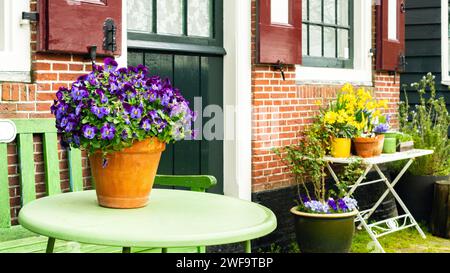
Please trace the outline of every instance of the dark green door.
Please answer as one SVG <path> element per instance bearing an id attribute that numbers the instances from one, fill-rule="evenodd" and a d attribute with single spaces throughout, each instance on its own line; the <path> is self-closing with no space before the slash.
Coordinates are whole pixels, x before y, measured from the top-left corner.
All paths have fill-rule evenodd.
<path id="1" fill-rule="evenodd" d="M 216 105 L 223 109 L 223 59 L 224 51 L 222 47 L 222 1 L 206 0 L 168 0 L 173 4 L 170 8 L 174 9 L 178 7 L 182 9 L 180 13 L 182 26 L 182 33 L 177 35 L 158 34 L 158 20 L 154 18 L 155 14 L 161 14 L 160 9 L 165 8 L 153 3 L 152 7 L 151 26 L 148 33 L 142 33 L 143 26 L 132 26 L 136 28 L 141 27 L 141 31 L 128 30 L 129 41 L 128 56 L 128 64 L 133 65 L 143 64 L 150 68 L 150 75 L 158 75 L 171 80 L 174 86 L 180 89 L 182 93 L 191 103 L 191 108 L 201 112 L 209 105 Z M 223 194 L 223 135 L 213 141 L 208 141 L 201 135 L 198 140 L 187 140 L 168 146 L 162 157 L 158 174 L 185 175 L 205 174 L 215 176 L 218 181 L 218 185 L 210 191 Z M 211 27 L 209 32 L 204 29 L 196 31 L 197 36 L 193 37 L 189 35 L 187 24 L 193 20 L 188 20 L 189 14 L 189 8 L 205 9 L 207 5 L 211 20 L 207 20 Z M 204 117 L 199 113 L 203 125 L 211 119 L 216 117 Z M 223 121 L 215 126 L 223 126 Z M 168 23 L 160 22 L 159 27 L 164 28 L 160 25 Z M 192 7 L 192 3 L 196 3 L 197 7 Z M 172 3 L 182 3 L 179 6 Z M 197 102 L 194 106 L 194 97 Z M 159 10 L 153 14 L 153 10 Z M 127 15 L 130 16 L 130 9 Z"/>

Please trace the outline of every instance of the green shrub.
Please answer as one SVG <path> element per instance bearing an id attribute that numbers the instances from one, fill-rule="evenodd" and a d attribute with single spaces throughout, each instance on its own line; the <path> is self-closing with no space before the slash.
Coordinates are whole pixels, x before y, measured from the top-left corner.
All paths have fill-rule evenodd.
<path id="1" fill-rule="evenodd" d="M 435 176 L 446 175 L 450 175 L 450 143 L 448 137 L 450 122 L 450 117 L 443 97 L 437 97 L 435 83 L 435 78 L 430 72 L 418 82 L 411 85 L 417 92 L 419 96 L 419 103 L 415 107 L 411 107 L 408 102 L 408 98 L 406 95 L 406 101 L 400 104 L 400 121 L 401 131 L 411 136 L 417 149 L 430 149 L 434 150 L 434 154 L 429 156 L 418 158 L 413 164 L 410 169 L 410 173 L 414 175 L 431 175 Z"/>

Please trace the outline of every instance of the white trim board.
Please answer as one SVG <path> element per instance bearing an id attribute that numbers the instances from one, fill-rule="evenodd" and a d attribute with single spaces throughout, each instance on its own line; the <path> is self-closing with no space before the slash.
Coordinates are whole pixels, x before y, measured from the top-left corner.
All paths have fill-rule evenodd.
<path id="1" fill-rule="evenodd" d="M 224 149 L 224 189 L 225 195 L 231 196 L 247 200 L 251 200 L 252 185 L 251 164 L 252 148 L 251 144 L 252 130 L 252 118 L 251 111 L 252 107 L 251 94 L 251 0 L 226 0 L 224 3 L 224 46 L 227 54 L 224 58 L 224 84 L 225 126 L 224 130 L 225 134 Z"/>
<path id="2" fill-rule="evenodd" d="M 449 28 L 448 23 L 449 25 L 449 20 L 448 11 L 449 5 L 447 0 L 441 0 L 441 55 L 442 63 L 441 67 L 442 83 L 444 85 L 450 85 L 449 62 Z"/>
<path id="3" fill-rule="evenodd" d="M 353 69 L 322 68 L 318 67 L 308 67 L 297 65 L 296 70 L 296 80 L 298 84 L 342 84 L 348 82 L 358 85 L 373 86 L 372 60 L 373 54 L 371 53 L 372 43 L 372 0 L 360 0 L 354 2 L 354 67 Z"/>

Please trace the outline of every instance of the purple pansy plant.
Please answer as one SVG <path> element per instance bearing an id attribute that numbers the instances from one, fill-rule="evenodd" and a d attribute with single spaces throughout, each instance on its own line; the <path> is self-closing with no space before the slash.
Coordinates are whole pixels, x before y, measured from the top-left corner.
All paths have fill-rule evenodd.
<path id="1" fill-rule="evenodd" d="M 354 211 L 358 209 L 358 204 L 356 200 L 352 198 L 348 197 L 338 198 L 335 199 L 330 197 L 326 202 L 322 202 L 314 199 L 310 199 L 306 196 L 300 196 L 301 203 L 300 207 L 299 205 L 300 210 L 310 213 L 319 214 L 345 213 Z"/>
<path id="2" fill-rule="evenodd" d="M 61 87 L 56 94 L 56 99 L 51 107 L 51 112 L 56 116 L 56 126 L 63 139 L 62 143 L 74 148 L 86 149 L 90 154 L 100 150 L 104 155 L 129 147 L 136 141 L 140 141 L 153 136 L 166 143 L 176 142 L 196 133 L 191 128 L 197 114 L 189 108 L 189 102 L 181 95 L 180 91 L 172 86 L 170 80 L 150 75 L 147 67 L 140 65 L 136 67 L 119 68 L 117 62 L 111 58 L 105 58 L 103 66 L 93 65 L 93 71 L 86 75 L 80 76 L 69 88 Z"/>

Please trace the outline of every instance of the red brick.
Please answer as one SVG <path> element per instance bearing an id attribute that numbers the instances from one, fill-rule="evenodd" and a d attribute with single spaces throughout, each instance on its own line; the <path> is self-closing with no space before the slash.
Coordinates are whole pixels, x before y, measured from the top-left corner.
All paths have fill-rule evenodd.
<path id="1" fill-rule="evenodd" d="M 52 69 L 56 71 L 67 71 L 69 67 L 69 65 L 68 64 L 54 63 L 52 65 Z"/>
<path id="2" fill-rule="evenodd" d="M 50 70 L 51 68 L 51 67 L 50 63 L 44 63 L 38 62 L 34 62 L 33 65 L 33 69 L 36 70 Z"/>
<path id="3" fill-rule="evenodd" d="M 80 73 L 60 73 L 59 76 L 59 80 L 62 81 L 74 81 L 80 76 L 84 74 Z"/>
<path id="4" fill-rule="evenodd" d="M 57 73 L 41 72 L 36 72 L 35 75 L 35 80 L 38 81 L 56 81 L 58 79 L 58 75 Z"/>

